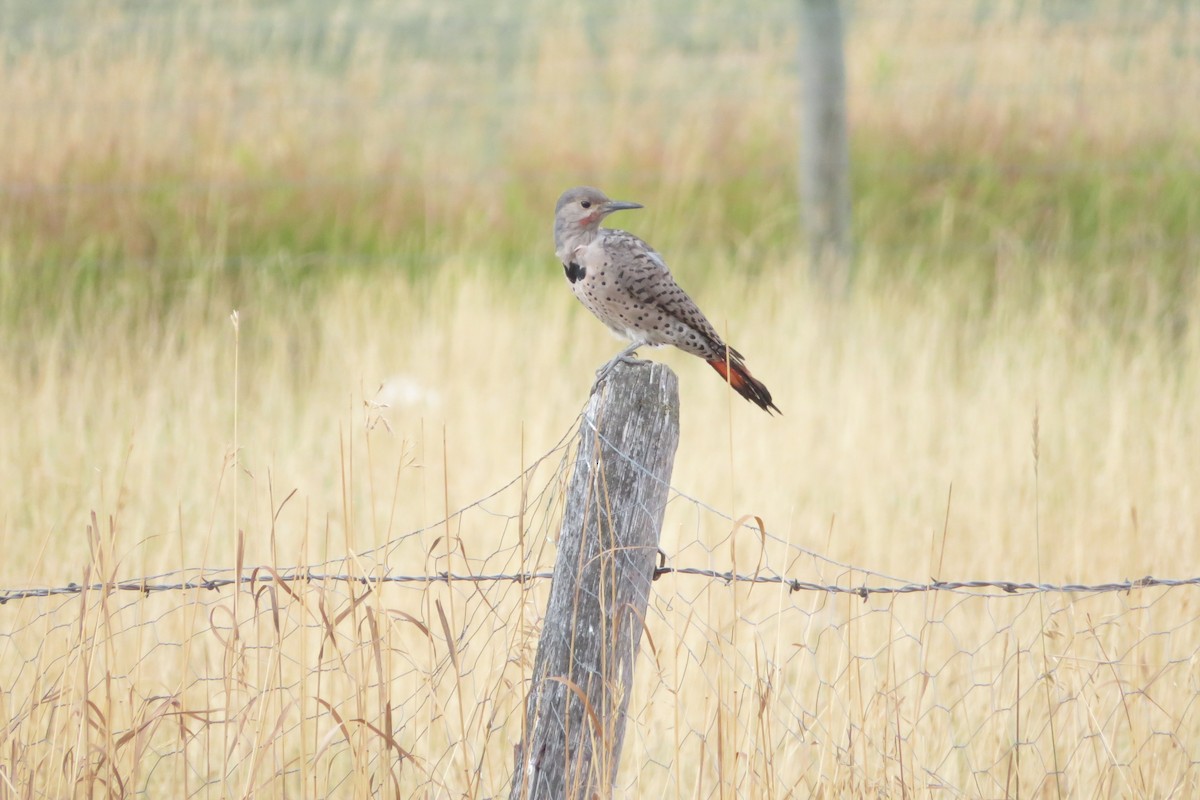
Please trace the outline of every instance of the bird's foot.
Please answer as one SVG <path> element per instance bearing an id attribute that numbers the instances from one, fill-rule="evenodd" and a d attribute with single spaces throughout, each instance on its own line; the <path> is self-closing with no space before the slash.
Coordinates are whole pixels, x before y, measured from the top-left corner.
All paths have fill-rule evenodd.
<path id="1" fill-rule="evenodd" d="M 618 364 L 625 364 L 635 366 L 646 362 L 631 355 L 621 354 L 610 361 L 596 371 L 596 381 L 601 383 Z"/>
<path id="2" fill-rule="evenodd" d="M 598 389 L 617 365 L 622 363 L 633 366 L 639 365 L 645 363 L 643 360 L 635 358 L 633 354 L 643 345 L 639 343 L 626 348 L 597 370 L 595 381 L 592 388 L 592 395 Z"/>

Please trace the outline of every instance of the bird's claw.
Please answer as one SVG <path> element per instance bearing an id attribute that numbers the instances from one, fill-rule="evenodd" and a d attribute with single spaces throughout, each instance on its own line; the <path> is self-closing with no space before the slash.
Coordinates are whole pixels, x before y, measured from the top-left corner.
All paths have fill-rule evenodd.
<path id="1" fill-rule="evenodd" d="M 636 351 L 638 347 L 634 346 L 622 351 L 596 371 L 596 377 L 591 391 L 591 395 L 595 393 L 601 384 L 605 381 L 616 365 L 623 363 L 632 366 L 640 365 L 647 362 L 637 358 L 633 355 Z"/>
<path id="2" fill-rule="evenodd" d="M 617 365 L 622 363 L 632 366 L 641 365 L 643 361 L 631 355 L 621 354 L 611 360 L 596 371 L 596 378 L 597 382 L 602 381 Z"/>

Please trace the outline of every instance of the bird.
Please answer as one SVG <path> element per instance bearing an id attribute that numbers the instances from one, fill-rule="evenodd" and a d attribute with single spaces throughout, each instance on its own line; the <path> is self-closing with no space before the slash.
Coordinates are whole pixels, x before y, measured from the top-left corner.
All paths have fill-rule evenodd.
<path id="1" fill-rule="evenodd" d="M 677 284 L 661 255 L 640 238 L 624 230 L 600 227 L 603 220 L 613 212 L 644 208 L 640 203 L 610 200 L 601 190 L 588 186 L 579 186 L 563 192 L 556 204 L 554 228 L 556 255 L 562 263 L 566 279 L 578 300 L 614 333 L 632 343 L 598 371 L 597 385 L 618 362 L 628 362 L 639 347 L 671 345 L 703 359 L 741 396 L 769 413 L 781 413 L 766 386 L 751 374 L 741 353 L 726 344 L 692 298 Z"/>

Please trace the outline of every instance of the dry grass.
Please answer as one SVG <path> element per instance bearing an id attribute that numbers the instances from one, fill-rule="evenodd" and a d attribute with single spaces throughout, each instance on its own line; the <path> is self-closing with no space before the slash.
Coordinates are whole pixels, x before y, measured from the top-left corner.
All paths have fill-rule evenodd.
<path id="1" fill-rule="evenodd" d="M 9 471 L 5 540 L 21 543 L 6 562 L 5 585 L 84 583 L 89 575 L 128 578 L 182 567 L 313 563 L 382 545 L 497 487 L 562 436 L 611 344 L 565 295 L 549 288 L 516 299 L 475 267 L 446 263 L 460 274 L 414 292 L 404 280 L 348 281 L 301 312 L 240 314 L 239 463 L 233 465 L 232 328 L 222 311 L 179 308 L 180 332 L 134 343 L 121 340 L 122 318 L 27 383 L 2 431 L 23 467 Z M 864 568 L 907 577 L 1104 581 L 1147 574 L 1180 576 L 1196 558 L 1195 486 L 1188 465 L 1200 439 L 1189 398 L 1197 396 L 1195 332 L 1169 347 L 1146 320 L 1118 338 L 1053 292 L 1042 307 L 966 315 L 948 287 L 907 301 L 864 297 L 830 313 L 790 277 L 706 289 L 706 306 L 737 295 L 762 314 L 729 323 L 787 414 L 774 420 L 736 399 L 702 365 L 663 353 L 681 374 L 684 434 L 674 484 L 735 513 L 758 512 L 779 538 Z M 1188 594 L 1048 598 L 1049 612 L 1029 598 L 844 600 L 679 578 L 660 582 L 624 764 L 639 793 L 726 786 L 760 797 L 794 787 L 880 795 L 899 778 L 913 791 L 940 781 L 968 794 L 1002 794 L 1006 779 L 1032 790 L 1052 767 L 1038 636 L 1048 621 L 1055 664 L 1056 739 L 1075 765 L 1068 793 L 1120 793 L 1128 759 L 1143 772 L 1144 794 L 1170 794 L 1161 781 L 1195 780 L 1175 743 L 1196 736 L 1186 669 L 1200 644 Z M 499 793 L 519 730 L 518 709 L 544 589 L 499 585 L 385 589 L 352 606 L 353 586 L 322 582 L 285 589 L 260 572 L 263 588 L 238 594 L 197 591 L 141 599 L 127 594 L 9 604 L 9 751 L 32 784 L 67 794 L 73 776 L 103 777 L 108 766 L 157 794 L 216 780 L 229 793 L 363 794 L 392 772 L 405 792 Z M 517 555 L 519 496 L 511 492 L 450 526 L 456 552 L 447 559 L 441 525 L 330 572 L 491 573 L 550 564 L 553 507 L 528 512 L 530 558 Z M 675 564 L 745 569 L 760 562 L 756 539 L 686 501 L 675 501 L 662 539 Z M 851 585 L 882 580 L 773 544 L 765 565 L 790 577 Z M 385 428 L 361 404 L 395 367 L 430 395 L 395 401 Z M 89 507 L 118 521 L 111 543 L 87 547 L 83 533 Z M 436 607 L 457 608 L 461 668 L 452 667 Z M 102 760 L 79 760 L 50 786 L 51 765 L 87 746 L 111 748 Z M 1024 765 L 1011 764 L 1014 724 L 1030 731 Z M 1040 485 L 1035 496 L 1032 425 L 1039 418 Z M 554 458 L 532 484 L 555 492 Z M 120 737 L 145 724 L 145 751 Z M 161 765 L 140 774 L 148 751 Z M 1104 751 L 1085 744 L 1113 734 Z"/>
<path id="2" fill-rule="evenodd" d="M 648 59 L 658 40 L 648 30 L 613 50 L 609 27 L 589 38 L 574 8 L 517 37 L 506 74 L 493 77 L 480 62 L 397 57 L 386 34 L 359 36 L 340 70 L 297 69 L 295 54 L 269 51 L 238 66 L 205 46 L 163 53 L 149 25 L 124 49 L 99 33 L 66 54 L 32 46 L 0 64 L 4 141 L 0 230 L 0 395 L 2 587 L 87 583 L 180 570 L 318 564 L 352 575 L 510 572 L 552 562 L 558 455 L 520 485 L 440 526 L 444 514 L 490 493 L 556 444 L 573 423 L 597 366 L 617 347 L 558 285 L 545 224 L 556 191 L 584 176 L 651 207 L 618 223 L 648 236 L 774 393 L 785 416 L 773 420 L 733 397 L 706 367 L 676 353 L 653 353 L 680 373 L 683 433 L 674 486 L 732 515 L 759 514 L 777 539 L 768 546 L 682 496 L 670 506 L 662 544 L 678 566 L 765 567 L 814 582 L 886 583 L 884 576 L 1099 582 L 1149 574 L 1186 577 L 1200 555 L 1197 287 L 1182 268 L 1198 210 L 1170 179 L 1147 190 L 1162 206 L 1125 207 L 1143 173 L 1111 170 L 1159 151 L 1164 163 L 1193 167 L 1199 120 L 1165 94 L 1197 91 L 1169 54 L 1198 35 L 1171 16 L 1145 23 L 1127 56 L 1105 11 L 1084 31 L 1003 15 L 981 27 L 934 2 L 914 5 L 916 19 L 861 13 L 850 41 L 856 131 L 936 160 L 962 155 L 973 166 L 1044 148 L 1044 164 L 1107 153 L 1096 182 L 1115 194 L 1081 217 L 1065 189 L 1047 209 L 1002 181 L 969 197 L 937 179 L 903 201 L 900 180 L 863 199 L 860 221 L 896 232 L 865 243 L 858 285 L 845 304 L 832 308 L 806 287 L 792 229 L 790 30 L 769 20 L 705 53 L 714 28 L 690 31 L 698 57 L 681 48 Z M 1194 668 L 1200 641 L 1190 589 L 1090 596 L 846 598 L 672 577 L 658 581 L 620 784 L 632 796 L 909 795 L 1169 796 L 1197 791 Z M 387 796 L 503 793 L 545 585 L 363 586 L 339 581 L 283 582 L 262 571 L 252 591 L 80 594 L 6 603 L 0 646 L 0 796 Z M 1145 253 L 1109 247 L 1098 262 L 1028 240 L 1051 229 L 1053 242 L 1144 241 Z M 484 87 L 486 102 L 433 101 L 462 85 Z M 886 247 L 906 230 L 917 241 L 898 255 Z M 335 104 L 339 114 L 315 113 L 314 97 Z"/>

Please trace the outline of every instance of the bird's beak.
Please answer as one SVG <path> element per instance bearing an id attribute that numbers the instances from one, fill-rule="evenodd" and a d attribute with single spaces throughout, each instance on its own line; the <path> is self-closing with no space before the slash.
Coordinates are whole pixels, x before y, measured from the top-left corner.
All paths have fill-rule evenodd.
<path id="1" fill-rule="evenodd" d="M 613 201 L 611 200 L 606 202 L 603 208 L 604 214 L 607 215 L 617 211 L 637 209 L 643 208 L 643 205 L 635 202 L 619 201 Z"/>

